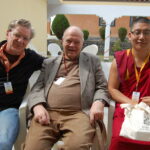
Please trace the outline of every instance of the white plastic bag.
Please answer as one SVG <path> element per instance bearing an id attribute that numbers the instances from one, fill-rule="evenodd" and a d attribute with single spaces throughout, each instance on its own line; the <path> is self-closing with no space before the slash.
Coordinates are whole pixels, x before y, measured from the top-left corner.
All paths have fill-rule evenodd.
<path id="1" fill-rule="evenodd" d="M 126 137 L 132 139 L 143 141 L 150 141 L 150 107 L 146 104 L 142 102 L 140 103 L 135 105 L 135 106 L 128 104 L 121 104 L 121 108 L 124 108 L 125 110 L 125 118 L 120 132 L 120 136 Z"/>

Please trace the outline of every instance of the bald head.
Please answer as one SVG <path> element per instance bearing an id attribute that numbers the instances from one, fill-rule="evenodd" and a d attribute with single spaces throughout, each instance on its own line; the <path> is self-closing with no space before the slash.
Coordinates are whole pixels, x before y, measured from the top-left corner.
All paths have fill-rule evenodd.
<path id="1" fill-rule="evenodd" d="M 73 60 L 78 58 L 80 54 L 83 44 L 84 41 L 83 34 L 82 30 L 79 27 L 75 26 L 70 26 L 70 27 L 66 29 L 64 33 L 62 38 L 62 42 L 64 53 L 66 58 L 69 59 Z"/>
<path id="2" fill-rule="evenodd" d="M 64 38 L 66 34 L 70 33 L 71 34 L 78 34 L 81 38 L 83 42 L 84 40 L 84 36 L 82 31 L 81 28 L 80 28 L 76 26 L 71 26 L 69 27 L 65 30 L 62 38 Z"/>

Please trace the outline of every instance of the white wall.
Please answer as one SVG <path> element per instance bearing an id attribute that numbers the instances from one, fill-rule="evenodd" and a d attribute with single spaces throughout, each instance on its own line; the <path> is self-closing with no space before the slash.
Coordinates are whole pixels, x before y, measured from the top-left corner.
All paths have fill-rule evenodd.
<path id="1" fill-rule="evenodd" d="M 57 5 L 54 4 L 48 5 L 48 17 L 58 14 L 96 14 L 96 15 L 104 18 L 107 23 L 111 23 L 114 19 L 123 16 L 150 16 L 150 4 L 146 3 L 148 4 L 142 6 L 126 5 L 86 5 L 68 4 L 61 4 Z"/>

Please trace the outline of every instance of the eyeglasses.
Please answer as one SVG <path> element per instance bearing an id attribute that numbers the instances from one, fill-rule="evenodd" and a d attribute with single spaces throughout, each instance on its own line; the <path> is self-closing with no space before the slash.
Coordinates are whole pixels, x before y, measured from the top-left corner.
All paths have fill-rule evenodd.
<path id="1" fill-rule="evenodd" d="M 24 36 L 18 33 L 13 33 L 13 37 L 14 36 L 17 38 L 22 38 L 23 40 L 28 42 L 29 40 L 30 42 L 30 38 Z"/>
<path id="2" fill-rule="evenodd" d="M 145 36 L 150 36 L 150 30 L 142 30 L 144 31 L 138 30 L 134 30 L 136 31 L 131 31 L 131 33 L 135 36 L 140 36 L 142 34 Z"/>

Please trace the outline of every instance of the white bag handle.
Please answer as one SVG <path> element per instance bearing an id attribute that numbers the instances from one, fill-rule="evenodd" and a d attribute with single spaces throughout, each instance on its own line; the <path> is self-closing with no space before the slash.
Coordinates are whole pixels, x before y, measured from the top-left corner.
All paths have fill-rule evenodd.
<path id="1" fill-rule="evenodd" d="M 125 109 L 125 114 L 129 112 L 127 111 L 131 111 L 131 109 L 136 108 L 134 109 L 139 109 L 143 110 L 148 113 L 150 114 L 150 108 L 146 103 L 142 102 L 141 102 L 138 104 L 134 105 L 126 103 L 127 104 L 122 104 L 119 106 L 123 109 Z"/>
<path id="2" fill-rule="evenodd" d="M 150 109 L 149 105 L 145 104 L 147 103 L 141 102 L 139 104 L 135 105 L 135 108 L 138 109 L 144 110 L 146 112 L 150 114 Z"/>

